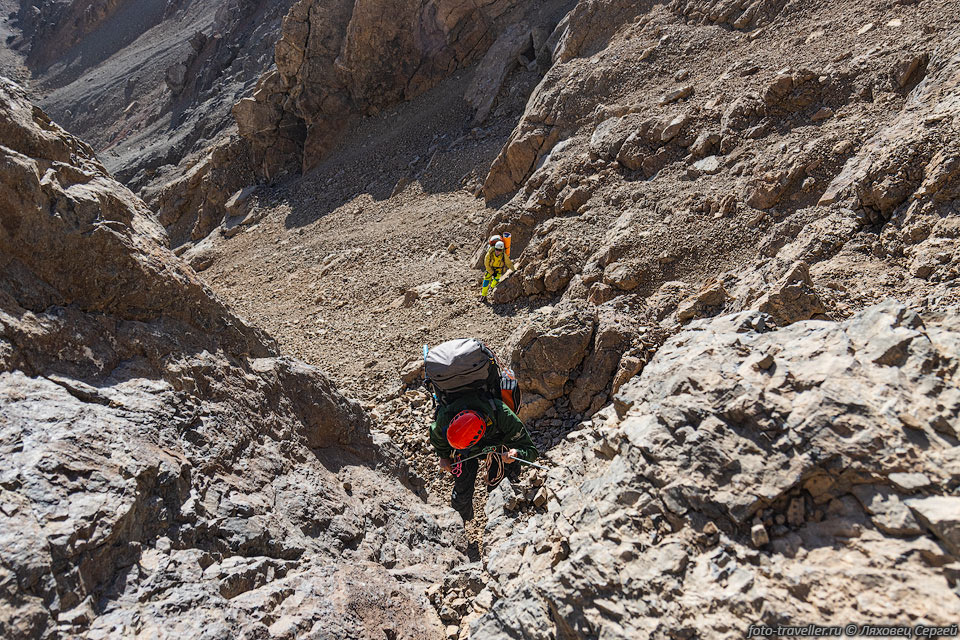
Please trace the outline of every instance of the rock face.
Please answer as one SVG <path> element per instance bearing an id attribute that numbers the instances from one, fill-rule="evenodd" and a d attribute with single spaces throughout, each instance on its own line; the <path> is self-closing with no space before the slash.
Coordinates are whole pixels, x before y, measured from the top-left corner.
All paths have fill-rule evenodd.
<path id="1" fill-rule="evenodd" d="M 756 311 L 697 321 L 665 343 L 639 377 L 626 384 L 618 396 L 619 414 L 606 409 L 548 455 L 544 505 L 511 514 L 513 489 L 505 483 L 488 499 L 488 587 L 497 597 L 488 612 L 470 623 L 471 638 L 517 638 L 532 629 L 556 630 L 557 636 L 623 638 L 709 632 L 722 637 L 743 637 L 750 624 L 809 619 L 824 623 L 951 624 L 960 613 L 960 601 L 950 587 L 955 578 L 944 566 L 957 560 L 956 496 L 950 495 L 960 481 L 956 428 L 960 421 L 960 394 L 955 383 L 960 326 L 956 316 L 922 318 L 898 303 L 890 302 L 864 311 L 845 322 L 803 321 L 777 331 L 755 331 L 753 327 L 773 324 Z"/>
<path id="2" fill-rule="evenodd" d="M 229 312 L 187 266 L 165 249 L 164 232 L 138 197 L 111 179 L 87 145 L 67 134 L 26 101 L 23 90 L 4 80 L 0 86 L 0 403 L 2 609 L 0 634 L 20 638 L 87 637 L 298 637 L 311 632 L 343 637 L 441 637 L 442 626 L 418 590 L 463 558 L 456 541 L 456 516 L 423 505 L 397 453 L 371 433 L 369 420 L 357 404 L 342 397 L 316 369 L 277 355 L 273 341 Z"/>
<path id="3" fill-rule="evenodd" d="M 255 176 L 244 168 L 244 159 L 233 143 L 220 150 L 214 149 L 237 131 L 230 111 L 239 96 L 250 94 L 260 76 L 271 66 L 282 19 L 294 0 L 219 0 L 167 1 L 99 0 L 95 2 L 32 0 L 22 3 L 11 25 L 16 36 L 7 44 L 24 53 L 31 73 L 31 95 L 59 122 L 92 145 L 108 169 L 166 219 L 175 246 L 206 229 L 224 213 L 222 203 L 237 190 L 254 182 Z M 224 154 L 232 163 L 218 162 Z M 194 214 L 201 207 L 206 210 L 200 217 Z M 228 185 L 219 182 L 228 173 Z M 202 177 L 213 176 L 201 185 Z"/>
<path id="4" fill-rule="evenodd" d="M 256 186 L 256 175 L 250 157 L 249 143 L 234 135 L 230 140 L 214 147 L 191 166 L 181 165 L 184 174 L 160 186 L 142 189 L 145 200 L 158 214 L 158 219 L 168 233 L 172 247 L 179 247 L 188 242 L 197 242 L 207 237 L 222 223 L 232 217 L 231 199 Z"/>
<path id="5" fill-rule="evenodd" d="M 17 16 L 27 41 L 18 44 L 27 50 L 27 63 L 32 67 L 44 67 L 49 65 L 66 51 L 80 43 L 84 37 L 93 32 L 118 11 L 126 0 L 65 1 L 61 0 L 32 0 L 22 3 Z"/>
<path id="6" fill-rule="evenodd" d="M 543 42 L 537 56 L 546 72 L 484 180 L 482 194 L 497 209 L 485 232 L 512 232 L 513 255 L 521 267 L 494 297 L 496 303 L 548 305 L 558 316 L 574 305 L 588 316 L 608 311 L 632 316 L 636 324 L 672 333 L 693 320 L 743 310 L 762 310 L 777 327 L 808 319 L 844 319 L 887 296 L 901 296 L 917 307 L 945 310 L 956 304 L 958 192 L 958 31 L 934 26 L 951 11 L 946 3 L 928 3 L 915 24 L 895 4 L 882 26 L 824 29 L 824 20 L 846 21 L 859 10 L 851 3 L 837 3 L 828 16 L 808 6 L 777 1 L 640 3 L 621 0 L 584 0 L 577 3 Z M 783 60 L 784 42 L 802 41 L 787 67 Z M 895 36 L 897 48 L 879 44 Z"/>
<path id="7" fill-rule="evenodd" d="M 569 3 L 561 1 L 533 4 L 516 0 L 431 0 L 425 3 L 406 0 L 337 0 L 333 2 L 299 0 L 284 19 L 282 36 L 276 48 L 276 70 L 262 77 L 252 98 L 241 100 L 233 110 L 242 136 L 250 141 L 260 176 L 271 178 L 286 170 L 310 169 L 334 145 L 349 116 L 375 114 L 394 103 L 413 98 L 445 78 L 480 59 L 493 42 L 504 24 L 517 21 L 528 7 L 548 23 L 553 12 Z M 512 39 L 524 46 L 524 32 Z M 508 51 L 519 45 L 506 43 L 502 47 Z M 531 41 L 528 27 L 525 41 Z"/>

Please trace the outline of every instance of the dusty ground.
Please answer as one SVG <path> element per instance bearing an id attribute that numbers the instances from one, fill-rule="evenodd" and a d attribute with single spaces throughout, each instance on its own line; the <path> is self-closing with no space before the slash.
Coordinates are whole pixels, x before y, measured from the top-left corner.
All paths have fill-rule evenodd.
<path id="1" fill-rule="evenodd" d="M 204 274 L 213 287 L 243 314 L 276 335 L 285 351 L 325 369 L 338 384 L 363 401 L 373 402 L 398 388 L 400 367 L 409 359 L 421 357 L 423 344 L 434 344 L 458 336 L 479 336 L 503 356 L 501 348 L 526 311 L 525 305 L 488 306 L 478 303 L 480 271 L 474 268 L 475 253 L 483 243 L 482 229 L 492 212 L 464 186 L 487 166 L 509 132 L 506 120 L 471 131 L 468 112 L 460 99 L 463 77 L 391 113 L 362 120 L 327 161 L 304 179 L 261 193 L 258 215 L 265 216 L 259 224 L 216 247 L 216 262 Z M 435 292 L 405 307 L 397 305 L 407 289 L 439 282 Z M 411 182 L 396 196 L 389 197 L 400 180 Z"/>

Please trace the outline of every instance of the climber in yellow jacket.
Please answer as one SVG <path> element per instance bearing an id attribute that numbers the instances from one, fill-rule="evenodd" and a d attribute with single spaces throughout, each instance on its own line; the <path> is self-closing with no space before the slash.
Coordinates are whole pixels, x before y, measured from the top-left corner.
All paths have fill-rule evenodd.
<path id="1" fill-rule="evenodd" d="M 487 294 L 496 287 L 499 282 L 504 276 L 505 270 L 510 271 L 515 269 L 514 265 L 505 251 L 505 246 L 503 240 L 497 240 L 493 246 L 489 248 L 485 256 L 484 263 L 486 271 L 483 281 L 480 299 L 485 302 Z"/>

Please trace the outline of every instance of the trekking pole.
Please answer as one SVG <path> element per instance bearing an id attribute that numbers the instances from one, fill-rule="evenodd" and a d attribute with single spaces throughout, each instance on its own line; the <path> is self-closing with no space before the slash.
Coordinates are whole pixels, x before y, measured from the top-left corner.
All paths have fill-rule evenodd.
<path id="1" fill-rule="evenodd" d="M 521 458 L 514 458 L 515 461 L 537 468 L 542 470 L 549 471 L 549 469 L 545 467 L 532 462 L 527 461 Z"/>
<path id="2" fill-rule="evenodd" d="M 518 457 L 517 456 L 514 460 L 533 467 L 547 471 L 550 469 L 532 462 L 530 462 Z M 487 453 L 479 453 L 459 460 L 456 462 L 460 463 L 481 457 L 487 456 Z M 498 452 L 492 452 L 502 457 L 506 457 L 506 453 Z"/>

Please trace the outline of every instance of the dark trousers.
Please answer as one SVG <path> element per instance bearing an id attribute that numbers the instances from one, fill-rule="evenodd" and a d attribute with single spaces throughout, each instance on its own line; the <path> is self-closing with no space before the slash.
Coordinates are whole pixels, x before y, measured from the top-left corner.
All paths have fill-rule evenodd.
<path id="1" fill-rule="evenodd" d="M 462 511 L 472 504 L 476 481 L 479 468 L 480 458 L 476 458 L 462 463 L 462 472 L 460 476 L 454 479 L 454 486 L 451 499 L 451 506 L 458 511 Z M 505 476 L 513 483 L 518 479 L 522 468 L 522 463 L 516 462 L 505 465 Z"/>
<path id="2" fill-rule="evenodd" d="M 462 463 L 462 474 L 454 479 L 454 487 L 451 500 L 451 506 L 458 511 L 462 511 L 472 504 L 472 499 L 474 494 L 476 477 L 479 469 L 479 458 L 468 460 Z"/>

